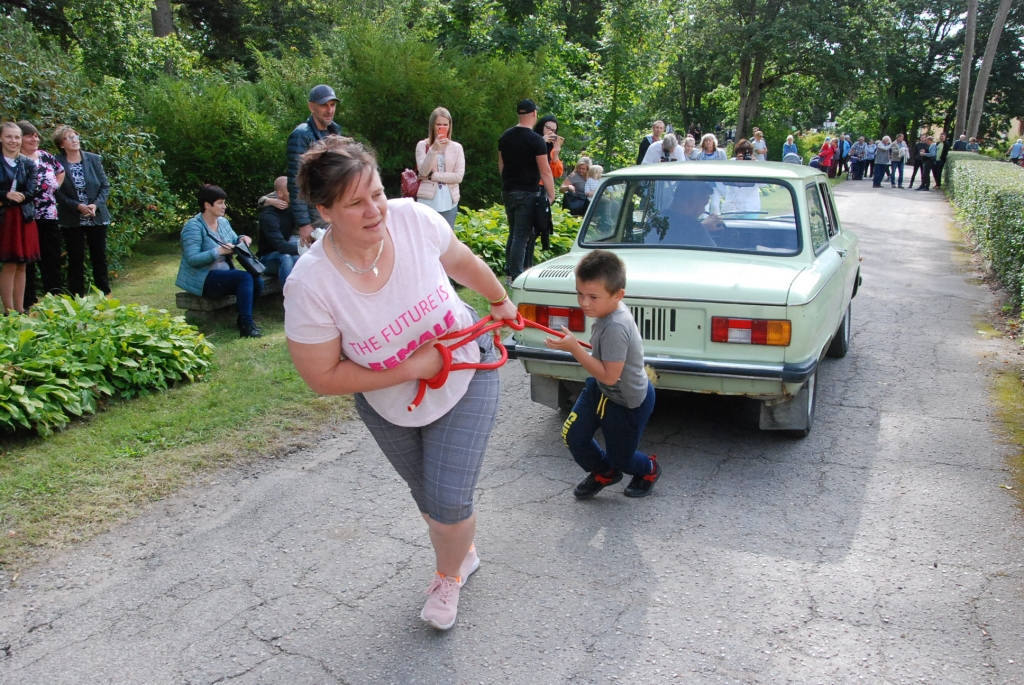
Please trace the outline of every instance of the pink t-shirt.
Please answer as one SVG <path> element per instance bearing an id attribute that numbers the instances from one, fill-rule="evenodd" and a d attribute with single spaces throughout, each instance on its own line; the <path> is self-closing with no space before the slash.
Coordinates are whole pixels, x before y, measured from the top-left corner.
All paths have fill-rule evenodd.
<path id="1" fill-rule="evenodd" d="M 313 344 L 327 342 L 341 336 L 343 357 L 367 368 L 382 370 L 397 366 L 421 345 L 430 344 L 441 334 L 473 325 L 472 313 L 455 292 L 439 260 L 455 235 L 440 214 L 409 199 L 389 200 L 386 225 L 395 247 L 395 263 L 387 283 L 378 291 L 369 295 L 355 290 L 328 259 L 324 251 L 327 238 L 316 242 L 297 262 L 284 287 L 285 329 L 287 338 L 298 343 Z M 475 371 L 453 371 L 441 389 L 428 389 L 422 403 L 411 412 L 407 409 L 418 389 L 417 381 L 363 393 L 369 403 L 382 417 L 397 425 L 411 427 L 427 425 L 444 415 L 463 397 Z M 453 362 L 479 362 L 479 346 L 470 343 L 453 351 Z"/>

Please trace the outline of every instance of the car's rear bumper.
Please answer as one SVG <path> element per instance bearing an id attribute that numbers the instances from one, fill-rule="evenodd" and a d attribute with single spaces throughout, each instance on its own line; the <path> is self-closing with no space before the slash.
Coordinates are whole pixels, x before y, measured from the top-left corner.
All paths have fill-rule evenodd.
<path id="1" fill-rule="evenodd" d="M 813 358 L 801 363 L 751 363 L 729 362 L 645 356 L 645 364 L 661 373 L 768 381 L 777 381 L 785 384 L 804 383 L 816 371 L 817 359 Z M 511 359 L 533 360 L 555 364 L 579 365 L 570 353 L 550 349 L 518 345 L 511 336 L 503 342 Z"/>

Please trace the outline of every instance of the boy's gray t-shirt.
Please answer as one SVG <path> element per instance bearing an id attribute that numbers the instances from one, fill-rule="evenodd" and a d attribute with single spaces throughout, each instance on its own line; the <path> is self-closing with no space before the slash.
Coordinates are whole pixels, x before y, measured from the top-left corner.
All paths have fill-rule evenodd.
<path id="1" fill-rule="evenodd" d="M 641 405 L 647 397 L 649 380 L 644 369 L 644 352 L 640 333 L 629 311 L 621 301 L 617 309 L 603 318 L 596 319 L 593 325 L 590 340 L 594 358 L 607 362 L 626 361 L 619 381 L 612 387 L 598 381 L 599 388 L 611 401 L 629 408 L 635 408 Z"/>

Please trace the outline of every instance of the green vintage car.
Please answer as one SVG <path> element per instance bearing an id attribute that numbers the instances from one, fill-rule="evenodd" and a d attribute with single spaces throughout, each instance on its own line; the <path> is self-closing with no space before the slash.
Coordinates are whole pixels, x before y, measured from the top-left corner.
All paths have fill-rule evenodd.
<path id="1" fill-rule="evenodd" d="M 727 161 L 667 163 L 633 167 L 606 174 L 589 207 L 572 251 L 525 271 L 512 284 L 512 297 L 523 316 L 555 329 L 564 325 L 586 341 L 593 322 L 585 318 L 576 301 L 574 265 L 592 249 L 614 250 L 627 267 L 626 303 L 643 337 L 647 365 L 656 373 L 658 391 L 683 391 L 747 396 L 761 401 L 760 427 L 805 436 L 811 431 L 816 402 L 816 380 L 822 358 L 845 356 L 851 337 L 851 302 L 860 284 L 858 239 L 852 232 L 843 230 L 826 176 L 815 169 L 783 163 Z M 545 347 L 543 332 L 528 328 L 513 335 L 510 350 L 530 374 L 532 400 L 554 408 L 569 408 L 588 374 L 570 355 Z"/>

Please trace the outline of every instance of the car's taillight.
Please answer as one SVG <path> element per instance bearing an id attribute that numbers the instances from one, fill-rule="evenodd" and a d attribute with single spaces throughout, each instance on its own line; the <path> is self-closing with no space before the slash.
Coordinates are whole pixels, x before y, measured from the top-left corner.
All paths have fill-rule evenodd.
<path id="1" fill-rule="evenodd" d="M 782 346 L 789 346 L 791 339 L 791 322 L 787 320 L 773 320 L 712 317 L 711 338 L 712 342 L 747 344 Z"/>
<path id="2" fill-rule="evenodd" d="M 544 305 L 526 304 L 519 304 L 518 309 L 521 314 L 525 318 L 557 331 L 563 326 L 567 327 L 571 332 L 585 332 L 585 316 L 582 309 L 573 307 L 560 307 Z"/>

